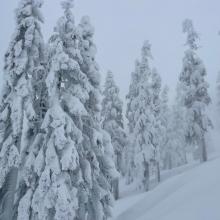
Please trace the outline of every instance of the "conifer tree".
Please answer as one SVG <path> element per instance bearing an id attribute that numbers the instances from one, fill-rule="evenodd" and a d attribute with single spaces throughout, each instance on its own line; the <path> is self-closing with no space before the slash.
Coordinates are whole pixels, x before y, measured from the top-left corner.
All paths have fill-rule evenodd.
<path id="1" fill-rule="evenodd" d="M 168 137 L 168 141 L 166 145 L 167 147 L 166 149 L 165 162 L 164 164 L 166 169 L 170 169 L 186 164 L 187 162 L 186 154 L 187 150 L 187 146 L 185 138 L 185 132 L 186 128 L 185 117 L 184 112 L 181 106 L 175 104 L 172 109 L 170 113 L 167 132 Z"/>
<path id="2" fill-rule="evenodd" d="M 169 116 L 169 104 L 168 106 L 169 99 L 168 94 L 169 96 L 169 87 L 165 85 L 162 90 L 160 96 L 160 113 L 161 121 L 164 126 L 166 125 L 169 119 L 168 120 Z"/>
<path id="3" fill-rule="evenodd" d="M 14 206 L 19 197 L 22 187 L 20 186 L 21 170 L 29 150 L 29 147 L 32 142 L 36 132 L 37 123 L 39 119 L 38 114 L 34 111 L 34 107 L 39 97 L 34 90 L 33 80 L 39 69 L 43 69 L 44 57 L 44 45 L 40 25 L 43 21 L 43 20 L 40 10 L 42 3 L 36 0 L 21 0 L 16 12 L 16 30 L 13 36 L 8 49 L 5 55 L 4 78 L 4 88 L 2 93 L 2 97 L 0 109 L 0 190 L 0 201 L 2 209 L 1 212 L 1 219 L 9 219 L 16 218 L 16 210 Z"/>
<path id="4" fill-rule="evenodd" d="M 160 182 L 160 149 L 163 144 L 164 144 L 162 138 L 164 134 L 165 136 L 166 130 L 161 121 L 161 113 L 162 115 L 161 102 L 160 96 L 161 90 L 161 78 L 156 69 L 155 68 L 152 70 L 151 79 L 151 89 L 150 94 L 151 92 L 152 105 L 151 109 L 154 119 L 153 121 L 152 119 L 152 125 L 153 129 L 151 129 L 151 142 L 154 148 L 154 157 L 150 159 L 155 163 L 156 170 L 155 170 L 157 178 L 157 181 Z"/>
<path id="5" fill-rule="evenodd" d="M 134 72 L 131 73 L 131 81 L 129 87 L 129 92 L 127 96 L 126 97 L 127 100 L 126 117 L 128 121 L 128 134 L 129 132 L 127 143 L 128 141 L 128 148 L 126 149 L 125 156 L 126 159 L 129 163 L 126 170 L 126 176 L 127 182 L 128 184 L 132 182 L 133 182 L 135 174 L 136 173 L 133 173 L 135 167 L 134 160 L 134 148 L 132 144 L 132 140 L 131 136 L 134 131 L 135 123 L 136 123 L 134 117 L 135 113 L 134 109 L 138 107 L 137 104 L 137 102 L 134 102 L 135 98 L 137 98 L 138 94 L 138 88 L 137 86 L 140 80 L 140 76 L 139 78 L 140 72 L 140 63 L 137 59 L 135 63 L 135 68 Z"/>
<path id="6" fill-rule="evenodd" d="M 169 89 L 166 85 L 162 90 L 160 96 L 160 113 L 159 118 L 161 125 L 161 129 L 160 134 L 161 138 L 160 139 L 161 143 L 160 146 L 160 150 L 161 166 L 164 170 L 165 169 L 171 164 L 170 161 L 171 155 L 169 143 L 169 128 L 171 117 L 171 113 L 168 104 L 168 93 Z"/>
<path id="7" fill-rule="evenodd" d="M 125 146 L 125 137 L 123 115 L 123 103 L 121 99 L 119 97 L 119 89 L 116 85 L 113 76 L 112 72 L 108 72 L 107 77 L 106 75 L 105 88 L 103 94 L 104 97 L 102 103 L 103 128 L 110 133 L 111 138 L 113 146 L 115 151 L 116 157 L 116 167 L 118 171 L 122 174 L 123 172 L 122 162 L 124 146 Z"/>
<path id="8" fill-rule="evenodd" d="M 124 167 L 123 163 L 124 157 L 124 153 L 126 142 L 126 135 L 124 130 L 123 113 L 123 104 L 120 98 L 119 97 L 119 89 L 116 85 L 113 76 L 112 72 L 108 72 L 106 78 L 103 95 L 102 108 L 102 116 L 103 120 L 102 125 L 105 130 L 109 133 L 111 137 L 111 141 L 114 149 L 115 157 L 115 161 L 116 167 L 120 174 L 124 175 Z M 116 199 L 118 199 L 119 195 L 119 184 L 118 179 L 116 179 L 113 184 L 113 190 L 115 198 Z"/>
<path id="9" fill-rule="evenodd" d="M 49 95 L 49 106 L 40 129 L 33 143 L 27 160 L 25 164 L 23 173 L 26 186 L 26 191 L 18 206 L 18 219 L 74 219 L 77 215 L 78 204 L 77 195 L 77 184 L 79 184 L 81 173 L 79 169 L 79 154 L 78 150 L 82 140 L 81 133 L 72 119 L 71 114 L 79 116 L 86 114 L 85 110 L 79 99 L 75 94 L 73 90 L 74 82 L 78 85 L 84 82 L 87 88 L 89 83 L 79 79 L 84 76 L 80 70 L 78 62 L 73 58 L 72 54 L 67 51 L 70 50 L 74 53 L 79 53 L 76 42 L 77 39 L 72 38 L 75 30 L 74 22 L 70 10 L 72 5 L 69 1 L 61 3 L 64 9 L 64 16 L 59 19 L 53 35 L 50 39 L 48 47 L 49 49 L 49 58 L 48 62 L 49 66 L 49 73 L 46 79 L 46 82 Z M 87 89 L 82 91 L 83 94 L 88 93 Z"/>
<path id="10" fill-rule="evenodd" d="M 91 85 L 91 90 L 88 98 L 85 103 L 85 108 L 89 115 L 82 120 L 83 132 L 83 146 L 92 170 L 90 190 L 89 195 L 86 200 L 82 196 L 82 200 L 79 205 L 80 213 L 84 214 L 78 219 L 85 219 L 84 209 L 86 209 L 88 214 L 88 220 L 98 219 L 99 220 L 107 219 L 111 214 L 112 197 L 110 190 L 110 185 L 113 179 L 117 177 L 118 173 L 115 168 L 114 164 L 113 155 L 114 154 L 109 135 L 101 128 L 100 117 L 101 108 L 100 95 L 101 97 L 100 88 L 100 77 L 99 68 L 95 60 L 96 51 L 96 47 L 93 41 L 94 29 L 92 26 L 88 17 L 83 17 L 78 27 L 81 38 L 80 43 L 80 49 L 83 60 L 81 64 L 81 69 L 86 75 Z"/>
<path id="11" fill-rule="evenodd" d="M 142 54 L 141 61 L 137 67 L 135 72 L 133 75 L 128 97 L 129 99 L 127 113 L 128 118 L 130 125 L 130 132 L 129 136 L 131 137 L 130 150 L 132 157 L 130 157 L 130 165 L 129 163 L 130 169 L 129 174 L 132 180 L 137 178 L 140 182 L 142 188 L 149 191 L 150 172 L 153 162 L 155 165 L 156 152 L 154 140 L 153 136 L 156 132 L 154 125 L 155 123 L 155 115 L 153 111 L 154 105 L 154 101 L 153 97 L 150 77 L 152 77 L 152 72 L 149 65 L 149 60 L 152 56 L 151 55 L 151 46 L 147 40 L 142 47 Z"/>
<path id="12" fill-rule="evenodd" d="M 87 47 L 91 44 L 87 41 L 85 33 L 92 37 L 90 30 L 94 30 L 89 26 L 82 26 L 76 27 L 74 23 L 74 18 L 71 9 L 74 3 L 70 0 L 61 3 L 65 13 L 59 20 L 55 28 L 54 33 L 49 42 L 49 73 L 46 80 L 49 94 L 49 108 L 46 114 L 39 132 L 32 146 L 29 159 L 25 165 L 25 180 L 27 187 L 26 193 L 19 204 L 18 211 L 20 219 L 30 218 L 37 219 L 69 219 L 86 220 L 93 219 L 102 220 L 111 215 L 112 200 L 110 190 L 110 183 L 112 178 L 115 178 L 116 173 L 113 160 L 113 151 L 110 138 L 107 133 L 100 129 L 100 121 L 97 114 L 92 113 L 91 108 L 98 112 L 99 103 L 96 95 L 99 91 L 99 87 L 95 90 L 91 80 L 87 74 L 93 74 L 94 68 L 84 69 L 86 61 L 91 65 L 92 58 L 82 52 L 91 50 Z M 86 70 L 91 70 L 91 72 L 82 72 Z"/>
<path id="13" fill-rule="evenodd" d="M 171 169 L 178 166 L 182 165 L 186 163 L 186 152 L 185 131 L 186 127 L 184 109 L 179 103 L 179 93 L 177 90 L 178 94 L 176 100 L 175 99 L 176 102 L 171 109 L 169 108 L 168 103 L 168 92 L 169 90 L 167 86 L 165 86 L 162 91 L 161 96 L 161 111 L 160 118 L 163 130 L 162 131 L 162 142 L 160 154 L 161 158 L 162 166 L 163 169 Z"/>
<path id="14" fill-rule="evenodd" d="M 187 38 L 186 45 L 188 47 L 185 53 L 183 60 L 183 66 L 182 71 L 179 78 L 183 93 L 182 99 L 182 103 L 185 107 L 187 112 L 187 119 L 188 127 L 186 135 L 187 140 L 191 145 L 198 146 L 200 158 L 201 161 L 207 161 L 207 148 L 205 140 L 205 135 L 211 122 L 206 113 L 206 107 L 210 104 L 211 99 L 208 93 L 208 84 L 205 79 L 207 73 L 202 60 L 198 57 L 197 52 L 199 48 L 197 41 L 199 37 L 193 26 L 192 21 L 187 18 L 183 23 L 183 32 L 187 34 Z"/>
<path id="15" fill-rule="evenodd" d="M 140 80 L 140 76 L 139 78 L 140 72 L 140 63 L 137 59 L 135 63 L 135 69 L 133 73 L 132 71 L 131 77 L 131 81 L 129 87 L 129 92 L 126 98 L 128 101 L 126 111 L 126 116 L 128 120 L 128 124 L 129 132 L 132 133 L 135 125 L 134 114 L 133 108 L 135 107 L 131 104 L 133 104 L 133 100 L 138 96 L 138 91 L 137 86 Z"/>

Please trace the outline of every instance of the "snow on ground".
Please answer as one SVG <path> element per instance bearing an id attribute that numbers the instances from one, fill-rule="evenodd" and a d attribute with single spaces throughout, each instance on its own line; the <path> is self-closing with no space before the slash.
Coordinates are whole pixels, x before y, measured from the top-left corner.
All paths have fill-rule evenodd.
<path id="1" fill-rule="evenodd" d="M 220 168 L 220 157 L 214 158 L 207 162 L 198 166 L 193 165 L 191 168 L 184 172 L 168 179 L 161 183 L 155 188 L 148 192 L 136 194 L 133 193 L 128 197 L 124 190 L 124 196 L 120 200 L 116 202 L 114 210 L 114 216 L 113 220 L 187 220 L 220 220 L 220 172 L 218 172 Z"/>

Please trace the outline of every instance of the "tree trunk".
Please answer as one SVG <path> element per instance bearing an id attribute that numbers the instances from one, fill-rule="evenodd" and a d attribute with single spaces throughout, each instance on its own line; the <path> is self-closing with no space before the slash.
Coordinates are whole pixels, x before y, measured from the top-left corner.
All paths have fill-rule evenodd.
<path id="1" fill-rule="evenodd" d="M 149 178 L 150 174 L 149 169 L 149 163 L 146 161 L 144 161 L 144 178 L 143 182 L 144 188 L 145 191 L 149 191 Z"/>
<path id="2" fill-rule="evenodd" d="M 184 151 L 184 164 L 187 164 L 187 154 L 185 148 Z"/>
<path id="3" fill-rule="evenodd" d="M 117 178 L 113 180 L 112 183 L 112 190 L 114 197 L 115 200 L 118 200 L 119 198 L 119 178 Z"/>
<path id="4" fill-rule="evenodd" d="M 134 180 L 134 175 L 135 165 L 133 159 L 129 164 L 128 171 L 127 180 L 127 184 L 131 184 Z"/>
<path id="5" fill-rule="evenodd" d="M 158 161 L 156 165 L 157 167 L 157 176 L 158 184 L 161 180 L 160 171 L 160 166 Z"/>
<path id="6" fill-rule="evenodd" d="M 168 169 L 171 170 L 172 168 L 172 160 L 170 152 L 168 155 Z"/>
<path id="7" fill-rule="evenodd" d="M 116 167 L 120 174 L 122 173 L 122 154 L 118 152 L 116 155 Z"/>
<path id="8" fill-rule="evenodd" d="M 201 160 L 203 161 L 201 162 L 206 162 L 207 160 L 207 152 L 205 138 L 203 134 L 201 141 L 201 146 L 202 150 L 201 148 L 202 153 L 201 157 L 202 156 Z"/>

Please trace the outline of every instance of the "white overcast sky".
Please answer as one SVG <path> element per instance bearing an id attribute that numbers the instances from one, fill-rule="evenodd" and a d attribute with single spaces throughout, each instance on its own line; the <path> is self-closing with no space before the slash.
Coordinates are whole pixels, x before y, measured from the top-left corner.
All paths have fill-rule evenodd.
<path id="1" fill-rule="evenodd" d="M 192 18 L 196 29 L 201 34 L 201 48 L 199 53 L 207 68 L 208 75 L 207 78 L 210 84 L 210 92 L 214 98 L 215 92 L 215 85 L 217 74 L 220 69 L 220 38 L 217 33 L 220 29 L 220 0 L 75 0 L 75 6 L 74 11 L 76 23 L 84 15 L 90 15 L 92 24 L 95 26 L 95 41 L 98 50 L 97 59 L 100 66 L 103 79 L 107 70 L 112 70 L 115 76 L 115 79 L 121 90 L 121 94 L 124 99 L 127 92 L 130 81 L 130 75 L 134 67 L 134 60 L 140 56 L 140 49 L 144 40 L 148 40 L 152 43 L 153 64 L 158 70 L 162 77 L 164 83 L 170 87 L 173 95 L 178 76 L 181 70 L 182 60 L 184 49 L 185 36 L 182 33 L 182 21 L 186 18 Z M 3 56 L 7 48 L 14 29 L 14 10 L 19 0 L 1 0 L 0 15 L 0 57 L 1 55 L 0 65 L 1 71 L 3 67 Z M 43 11 L 46 23 L 42 26 L 46 41 L 49 37 L 58 18 L 62 13 L 60 6 L 61 0 L 45 0 Z"/>

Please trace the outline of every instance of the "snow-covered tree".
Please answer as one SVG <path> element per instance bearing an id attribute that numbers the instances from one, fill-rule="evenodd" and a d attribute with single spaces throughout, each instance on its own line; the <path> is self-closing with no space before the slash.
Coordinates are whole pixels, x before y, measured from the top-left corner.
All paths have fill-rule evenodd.
<path id="1" fill-rule="evenodd" d="M 206 70 L 204 66 L 203 61 L 198 57 L 197 52 L 198 47 L 197 41 L 199 37 L 193 26 L 192 21 L 187 18 L 183 23 L 183 32 L 187 34 L 187 38 L 186 45 L 188 47 L 185 53 L 183 60 L 183 66 L 182 71 L 179 78 L 183 93 L 182 96 L 182 104 L 186 107 L 187 113 L 186 112 L 188 127 L 186 137 L 187 141 L 192 145 L 198 147 L 198 149 L 201 161 L 207 161 L 207 148 L 205 140 L 205 134 L 207 131 L 210 124 L 210 120 L 206 113 L 206 108 L 211 101 L 210 97 L 208 93 L 208 84 L 205 79 L 206 74 Z"/>
<path id="2" fill-rule="evenodd" d="M 82 172 L 80 168 L 80 148 L 82 144 L 82 133 L 77 126 L 77 122 L 72 117 L 80 118 L 87 113 L 81 102 L 80 96 L 77 96 L 74 86 L 78 86 L 82 89 L 82 96 L 88 94 L 90 85 L 88 81 L 80 69 L 79 64 L 73 55 L 79 53 L 77 39 L 71 38 L 76 29 L 71 13 L 71 1 L 63 2 L 64 16 L 59 19 L 54 33 L 49 42 L 49 73 L 46 80 L 49 96 L 49 108 L 44 118 L 40 131 L 35 139 L 25 165 L 23 174 L 27 190 L 20 202 L 18 208 L 18 219 L 74 219 L 77 215 L 78 205 L 77 188 L 82 180 Z M 85 84 L 85 90 L 80 87 Z M 73 51 L 70 54 L 69 50 Z"/>
<path id="3" fill-rule="evenodd" d="M 119 175 L 115 168 L 113 157 L 114 153 L 110 137 L 101 127 L 101 106 L 100 79 L 99 68 L 95 60 L 96 51 L 96 47 L 93 41 L 94 29 L 92 26 L 88 17 L 83 17 L 78 27 L 81 38 L 80 43 L 80 48 L 83 61 L 81 65 L 81 69 L 86 75 L 92 87 L 85 104 L 85 108 L 88 112 L 88 116 L 83 118 L 82 122 L 83 128 L 83 146 L 87 155 L 87 157 L 91 167 L 91 182 L 89 194 L 86 201 L 83 195 L 83 188 L 81 193 L 82 195 L 80 204 L 79 204 L 81 216 L 79 219 L 85 219 L 86 213 L 88 213 L 88 220 L 98 219 L 99 220 L 107 219 L 111 214 L 112 197 L 110 190 L 110 182 Z M 84 210 L 86 210 L 85 215 Z"/>
<path id="4" fill-rule="evenodd" d="M 108 72 L 106 77 L 105 86 L 103 94 L 102 109 L 102 114 L 103 120 L 102 125 L 103 123 L 103 128 L 110 134 L 112 142 L 116 156 L 116 167 L 118 171 L 122 174 L 124 172 L 123 169 L 122 163 L 123 157 L 123 152 L 126 142 L 126 135 L 124 130 L 123 111 L 123 103 L 121 99 L 119 97 L 119 89 L 116 85 L 113 76 L 112 72 Z"/>
<path id="5" fill-rule="evenodd" d="M 185 131 L 186 127 L 185 118 L 185 114 L 184 107 L 180 105 L 179 100 L 179 93 L 177 89 L 178 94 L 172 109 L 169 108 L 168 103 L 168 88 L 169 87 L 165 86 L 161 94 L 161 109 L 160 118 L 163 130 L 162 131 L 162 143 L 160 151 L 160 155 L 162 163 L 162 169 L 171 169 L 178 166 L 182 165 L 186 163 L 186 152 Z"/>
<path id="6" fill-rule="evenodd" d="M 131 82 L 129 88 L 129 92 L 127 96 L 126 97 L 127 100 L 126 117 L 128 121 L 128 131 L 129 135 L 127 137 L 127 141 L 128 147 L 126 148 L 125 155 L 125 160 L 129 163 L 125 172 L 126 174 L 127 183 L 129 184 L 129 183 L 133 182 L 134 177 L 135 173 L 133 173 L 135 167 L 134 162 L 134 148 L 132 144 L 132 138 L 130 137 L 134 130 L 135 125 L 135 121 L 134 116 L 135 112 L 134 109 L 137 108 L 137 103 L 133 101 L 137 98 L 138 94 L 138 88 L 137 86 L 140 79 L 139 75 L 140 73 L 140 63 L 137 59 L 135 63 L 135 68 L 134 72 L 131 73 Z M 136 106 L 133 105 L 135 104 Z"/>
<path id="7" fill-rule="evenodd" d="M 157 181 L 160 182 L 160 148 L 163 146 L 164 142 L 163 138 L 165 135 L 166 131 L 165 126 L 162 122 L 162 115 L 161 102 L 160 96 L 161 90 L 161 78 L 156 69 L 155 68 L 152 70 L 151 79 L 151 92 L 152 105 L 151 110 L 154 117 L 154 119 L 152 122 L 151 137 L 151 142 L 154 148 L 154 157 L 150 160 L 154 161 L 156 168 Z M 166 101 L 167 100 L 162 100 L 162 101 Z"/>
<path id="8" fill-rule="evenodd" d="M 160 151 L 161 167 L 164 169 L 166 169 L 168 165 L 167 165 L 170 158 L 170 154 L 171 154 L 170 150 L 170 146 L 168 145 L 169 137 L 168 129 L 170 121 L 170 110 L 168 104 L 168 93 L 169 89 L 166 85 L 162 90 L 160 96 L 160 107 L 159 120 L 161 124 L 160 129 L 161 127 L 159 134 L 160 132 Z"/>
<path id="9" fill-rule="evenodd" d="M 169 96 L 168 98 L 169 91 L 169 87 L 165 85 L 162 90 L 160 96 L 160 119 L 162 123 L 164 126 L 168 123 L 169 113 L 170 111 L 168 103 L 169 101 Z"/>
<path id="10" fill-rule="evenodd" d="M 165 168 L 169 169 L 183 165 L 187 163 L 186 152 L 187 154 L 187 146 L 185 138 L 185 132 L 186 126 L 184 114 L 185 113 L 181 107 L 182 106 L 174 105 L 170 114 L 168 125 L 168 131 L 167 129 L 168 136 L 167 149 L 166 154 L 167 152 L 166 159 Z"/>
<path id="11" fill-rule="evenodd" d="M 72 12 L 73 2 L 68 0 L 61 3 L 65 13 L 59 20 L 55 28 L 54 33 L 49 42 L 49 73 L 46 80 L 49 96 L 49 108 L 45 116 L 39 132 L 31 148 L 29 159 L 25 164 L 24 178 L 27 189 L 25 194 L 19 204 L 18 211 L 18 219 L 66 219 L 89 220 L 93 219 L 102 220 L 110 216 L 112 203 L 112 199 L 110 191 L 110 183 L 117 173 L 114 166 L 113 155 L 113 149 L 109 135 L 100 128 L 100 121 L 98 116 L 100 105 L 97 95 L 99 91 L 99 84 L 93 85 L 94 81 L 89 77 L 93 76 L 95 81 L 98 71 L 94 65 L 93 67 L 94 59 L 92 56 L 94 50 L 90 50 L 91 45 L 87 38 L 92 39 L 91 27 L 86 19 L 76 28 Z"/>
<path id="12" fill-rule="evenodd" d="M 119 97 L 119 89 L 116 85 L 113 76 L 114 75 L 110 72 L 107 73 L 105 84 L 104 87 L 102 105 L 102 113 L 101 111 L 102 119 L 102 125 L 105 130 L 109 133 L 111 137 L 111 141 L 114 149 L 115 157 L 115 162 L 117 170 L 123 175 L 124 173 L 124 153 L 126 142 L 126 135 L 124 130 L 123 113 L 123 103 Z M 114 182 L 115 187 L 113 187 L 115 198 L 116 199 L 118 199 L 119 195 L 119 189 L 118 180 L 115 180 L 115 184 Z"/>
<path id="13" fill-rule="evenodd" d="M 16 210 L 14 207 L 15 200 L 19 200 L 22 189 L 19 184 L 20 180 L 20 171 L 28 153 L 28 149 L 35 135 L 38 121 L 38 114 L 34 111 L 34 107 L 39 98 L 39 96 L 34 90 L 33 80 L 39 69 L 43 69 L 42 63 L 44 63 L 44 45 L 42 37 L 40 25 L 43 21 L 43 20 L 40 10 L 42 3 L 36 0 L 21 0 L 16 12 L 16 30 L 13 36 L 8 49 L 5 55 L 4 78 L 4 87 L 2 93 L 2 97 L 0 109 L 0 191 L 1 215 L 1 219 L 9 219 L 16 218 Z"/>
<path id="14" fill-rule="evenodd" d="M 152 56 L 151 55 L 151 46 L 147 40 L 142 47 L 142 53 L 141 62 L 136 62 L 136 69 L 132 76 L 132 80 L 127 98 L 128 98 L 127 119 L 128 117 L 130 131 L 129 135 L 130 139 L 130 144 L 129 170 L 128 175 L 131 181 L 136 178 L 140 181 L 142 186 L 145 190 L 149 189 L 150 174 L 152 166 L 155 167 L 155 163 L 157 154 L 157 150 L 155 147 L 154 137 L 153 137 L 156 133 L 155 126 L 156 122 L 155 118 L 155 114 L 153 111 L 156 102 L 153 97 L 152 90 L 153 83 L 150 79 L 152 76 L 152 72 L 149 65 L 149 60 Z"/>
<path id="15" fill-rule="evenodd" d="M 138 91 L 137 86 L 140 80 L 140 76 L 139 78 L 140 72 L 140 63 L 137 59 L 135 63 L 135 69 L 133 73 L 132 71 L 131 78 L 131 82 L 129 86 L 129 92 L 127 96 L 126 95 L 127 102 L 128 100 L 126 111 L 126 117 L 128 120 L 128 124 L 129 132 L 132 133 L 135 125 L 134 115 L 134 111 L 133 110 L 134 106 L 132 106 L 133 102 L 133 101 L 138 95 Z"/>

